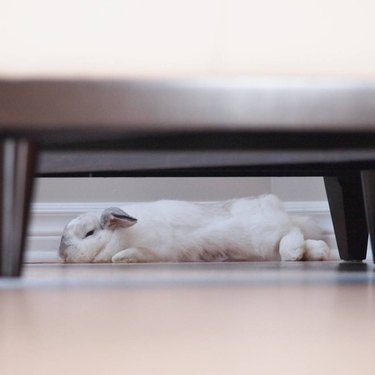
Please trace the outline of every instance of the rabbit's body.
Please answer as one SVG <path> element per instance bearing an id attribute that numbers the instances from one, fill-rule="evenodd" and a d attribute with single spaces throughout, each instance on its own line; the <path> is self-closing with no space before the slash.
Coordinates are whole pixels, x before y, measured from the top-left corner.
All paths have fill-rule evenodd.
<path id="1" fill-rule="evenodd" d="M 319 260 L 328 258 L 328 247 L 320 238 L 320 230 L 313 221 L 305 218 L 292 218 L 286 213 L 281 202 L 274 195 L 267 195 L 256 198 L 246 198 L 220 202 L 197 203 L 178 201 L 160 201 L 149 203 L 138 203 L 130 204 L 125 208 L 131 216 L 116 208 L 106 210 L 101 216 L 90 214 L 81 215 L 68 224 L 64 231 L 60 248 L 60 257 L 67 262 L 187 262 L 210 261 L 298 260 L 303 259 Z"/>

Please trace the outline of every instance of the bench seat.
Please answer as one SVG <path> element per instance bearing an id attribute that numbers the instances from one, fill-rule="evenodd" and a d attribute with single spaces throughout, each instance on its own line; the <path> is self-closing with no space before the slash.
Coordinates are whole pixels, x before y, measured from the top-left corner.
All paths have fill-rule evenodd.
<path id="1" fill-rule="evenodd" d="M 236 78 L 228 79 L 211 79 L 182 80 L 85 80 L 0 80 L 1 181 L 0 276 L 20 276 L 33 176 L 111 176 L 197 176 L 320 175 L 324 178 L 341 259 L 361 261 L 366 255 L 368 228 L 371 236 L 375 241 L 374 213 L 375 209 L 374 191 L 375 137 L 375 85 L 364 82 L 351 82 Z"/>

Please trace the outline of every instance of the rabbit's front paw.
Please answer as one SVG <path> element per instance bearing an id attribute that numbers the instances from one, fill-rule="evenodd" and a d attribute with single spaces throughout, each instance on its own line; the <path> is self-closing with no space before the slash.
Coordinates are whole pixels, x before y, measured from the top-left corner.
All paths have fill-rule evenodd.
<path id="1" fill-rule="evenodd" d="M 135 263 L 143 261 L 142 256 L 138 249 L 136 248 L 129 248 L 116 253 L 112 258 L 112 262 L 115 263 Z"/>
<path id="2" fill-rule="evenodd" d="M 160 261 L 156 254 L 152 251 L 148 249 L 144 248 L 139 248 L 136 247 L 132 248 L 128 248 L 117 253 L 112 257 L 112 263 L 132 263 L 145 262 L 149 262 Z"/>

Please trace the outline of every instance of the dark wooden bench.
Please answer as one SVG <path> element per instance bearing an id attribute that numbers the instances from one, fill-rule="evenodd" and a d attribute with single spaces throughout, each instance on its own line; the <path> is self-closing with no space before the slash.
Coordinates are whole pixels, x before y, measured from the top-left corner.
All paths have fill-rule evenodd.
<path id="1" fill-rule="evenodd" d="M 375 86 L 370 84 L 305 81 L 266 81 L 239 79 L 218 80 L 213 79 L 181 81 L 0 81 L 0 133 L 2 137 L 1 160 L 2 170 L 1 199 L 0 274 L 6 276 L 20 275 L 32 182 L 34 175 L 44 176 L 251 176 L 268 175 L 303 176 L 318 175 L 324 178 L 340 254 L 342 260 L 361 261 L 366 257 L 368 228 L 373 239 L 375 234 L 374 212 L 375 110 Z M 40 162 L 36 163 L 38 153 Z"/>

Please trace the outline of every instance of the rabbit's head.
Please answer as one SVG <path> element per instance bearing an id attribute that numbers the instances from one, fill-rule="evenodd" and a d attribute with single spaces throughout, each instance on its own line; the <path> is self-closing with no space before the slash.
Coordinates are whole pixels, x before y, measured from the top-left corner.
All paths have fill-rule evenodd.
<path id="1" fill-rule="evenodd" d="M 79 263 L 93 262 L 99 253 L 107 246 L 116 230 L 134 225 L 138 221 L 119 208 L 113 207 L 104 210 L 100 216 L 90 213 L 81 215 L 69 222 L 64 229 L 61 239 L 59 250 L 59 257 L 62 262 Z"/>

